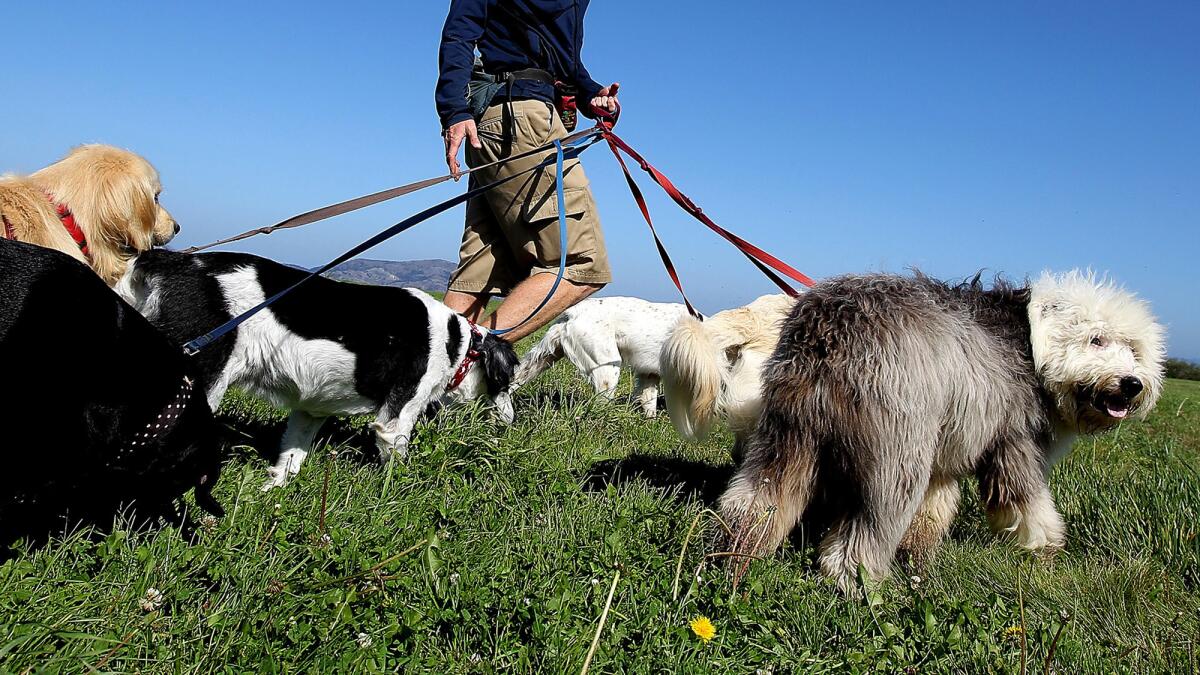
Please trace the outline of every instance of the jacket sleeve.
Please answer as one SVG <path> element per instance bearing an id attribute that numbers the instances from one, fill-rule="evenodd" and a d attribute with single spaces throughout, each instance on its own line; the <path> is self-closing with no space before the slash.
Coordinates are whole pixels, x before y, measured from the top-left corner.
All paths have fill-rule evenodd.
<path id="1" fill-rule="evenodd" d="M 439 75 L 435 95 L 436 107 L 443 129 L 472 117 L 468 101 L 467 89 L 474 61 L 475 45 L 482 37 L 486 20 L 487 0 L 452 0 L 447 18 L 443 28 L 439 53 Z"/>
<path id="2" fill-rule="evenodd" d="M 582 60 L 583 32 L 583 11 L 577 9 L 575 33 L 576 39 L 574 59 L 575 69 L 573 76 L 579 102 L 578 109 L 590 117 L 590 106 L 586 104 L 604 87 L 593 79 L 584 65 Z"/>

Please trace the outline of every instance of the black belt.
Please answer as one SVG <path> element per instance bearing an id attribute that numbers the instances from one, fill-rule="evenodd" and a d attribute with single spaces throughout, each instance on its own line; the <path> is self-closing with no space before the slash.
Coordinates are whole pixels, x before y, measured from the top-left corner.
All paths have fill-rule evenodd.
<path id="1" fill-rule="evenodd" d="M 529 68 L 515 71 L 508 71 L 497 73 L 488 73 L 499 82 L 511 82 L 519 80 L 528 80 L 535 81 L 554 86 L 556 82 L 556 78 L 549 72 L 545 70 L 537 68 Z"/>

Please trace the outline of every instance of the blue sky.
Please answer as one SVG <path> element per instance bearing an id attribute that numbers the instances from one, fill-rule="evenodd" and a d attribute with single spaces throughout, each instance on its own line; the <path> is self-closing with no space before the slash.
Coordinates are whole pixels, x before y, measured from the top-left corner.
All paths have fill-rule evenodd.
<path id="1" fill-rule="evenodd" d="M 915 266 L 940 277 L 962 277 L 982 268 L 1017 277 L 1080 266 L 1105 271 L 1150 300 L 1169 329 L 1171 354 L 1200 359 L 1200 328 L 1195 273 L 1200 234 L 1200 4 L 1193 2 L 983 3 L 754 3 L 594 0 L 588 16 L 585 60 L 596 79 L 621 81 L 625 115 L 618 130 L 720 222 L 814 276 Z M 184 227 L 179 244 L 200 243 L 337 200 L 444 172 L 433 100 L 437 44 L 446 2 L 58 3 L 51 18 L 38 3 L 4 3 L 0 19 L 6 30 L 0 171 L 33 171 L 80 142 L 109 142 L 148 156 L 164 176 L 164 202 Z M 772 289 L 747 262 L 645 184 L 652 210 L 694 300 L 707 311 L 738 304 Z M 668 301 L 675 296 L 612 157 L 600 146 L 584 156 L 604 222 L 617 280 L 608 291 Z M 305 229 L 244 243 L 241 249 L 300 264 L 317 265 L 381 228 L 463 188 L 452 184 Z M 455 258 L 462 212 L 456 209 L 369 253 L 370 258 Z"/>

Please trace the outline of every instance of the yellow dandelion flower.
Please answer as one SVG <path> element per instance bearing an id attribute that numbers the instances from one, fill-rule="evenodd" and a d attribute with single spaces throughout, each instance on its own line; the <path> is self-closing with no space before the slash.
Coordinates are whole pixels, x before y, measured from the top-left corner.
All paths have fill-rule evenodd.
<path id="1" fill-rule="evenodd" d="M 1017 624 L 1006 628 L 1004 631 L 1005 636 L 1010 638 L 1018 636 L 1024 632 L 1021 625 Z"/>
<path id="2" fill-rule="evenodd" d="M 715 635 L 715 627 L 709 618 L 702 616 L 694 618 L 690 623 L 690 627 L 694 634 L 701 638 L 705 642 L 710 641 Z"/>

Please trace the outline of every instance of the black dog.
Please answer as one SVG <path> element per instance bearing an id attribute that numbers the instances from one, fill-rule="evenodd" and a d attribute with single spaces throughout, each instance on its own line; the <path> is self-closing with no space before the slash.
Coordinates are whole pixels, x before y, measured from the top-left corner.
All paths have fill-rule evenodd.
<path id="1" fill-rule="evenodd" d="M 176 501 L 193 486 L 198 505 L 216 516 L 223 512 L 210 493 L 220 471 L 222 441 L 204 397 L 203 385 L 188 371 L 184 355 L 84 265 L 55 250 L 0 239 L 0 350 L 5 376 L 0 389 L 0 432 L 6 467 L 0 474 L 0 546 L 6 546 L 22 536 L 37 538 L 75 522 L 106 525 L 122 507 L 131 506 L 139 518 L 165 517 L 190 531 Z"/>

